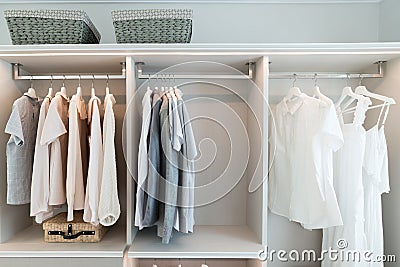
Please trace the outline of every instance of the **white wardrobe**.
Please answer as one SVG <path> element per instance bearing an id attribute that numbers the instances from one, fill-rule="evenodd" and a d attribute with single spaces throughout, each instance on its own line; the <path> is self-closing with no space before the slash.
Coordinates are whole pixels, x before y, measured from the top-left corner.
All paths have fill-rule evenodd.
<path id="1" fill-rule="evenodd" d="M 209 266 L 267 266 L 267 262 L 263 260 L 268 249 L 320 249 L 321 231 L 305 231 L 298 225 L 269 213 L 267 208 L 268 142 L 269 106 L 280 101 L 292 85 L 292 79 L 269 79 L 270 72 L 301 73 L 376 73 L 376 66 L 372 63 L 387 60 L 384 79 L 363 79 L 369 87 L 400 101 L 397 89 L 400 85 L 399 68 L 400 43 L 375 43 L 371 44 L 315 44 L 232 45 L 214 44 L 164 45 L 111 45 L 31 46 L 27 47 L 11 46 L 0 46 L 0 85 L 2 89 L 0 100 L 0 128 L 4 129 L 14 100 L 27 90 L 30 81 L 13 80 L 11 63 L 22 63 L 21 73 L 30 75 L 61 74 L 121 74 L 120 62 L 126 62 L 126 79 L 110 81 L 110 90 L 116 97 L 116 139 L 119 191 L 122 215 L 117 225 L 112 228 L 100 243 L 90 244 L 52 244 L 44 242 L 41 227 L 33 224 L 29 214 L 29 206 L 6 206 L 6 169 L 5 152 L 0 154 L 0 266 L 90 266 L 179 266 L 201 266 L 204 262 Z M 196 227 L 193 235 L 174 235 L 170 245 L 163 245 L 150 228 L 139 232 L 134 226 L 135 186 L 134 178 L 137 171 L 137 150 L 140 132 L 141 99 L 149 81 L 138 77 L 143 73 L 155 73 L 167 75 L 208 75 L 207 79 L 178 79 L 174 82 L 180 86 L 188 105 L 190 115 L 194 118 L 193 127 L 201 156 L 195 165 L 201 170 L 196 177 L 196 185 L 205 185 L 204 190 L 199 190 L 196 195 L 199 206 L 195 208 Z M 395 161 L 399 153 L 397 139 L 396 118 L 399 114 L 398 108 L 394 106 L 387 125 L 389 154 L 391 166 L 396 165 Z M 334 99 L 339 96 L 346 83 L 345 79 L 318 80 L 322 93 Z M 33 80 L 38 95 L 44 96 L 50 84 L 50 80 Z M 270 262 L 268 266 L 319 266 L 319 263 L 311 262 L 300 263 Z M 100 98 L 104 97 L 106 80 L 94 80 L 96 91 Z M 309 94 L 314 84 L 313 80 L 298 80 L 297 84 Z M 73 95 L 77 86 L 77 80 L 67 80 L 66 85 L 68 95 Z M 90 96 L 91 80 L 82 81 L 83 96 Z M 395 166 L 391 170 L 392 194 L 396 194 L 396 175 Z M 5 151 L 8 136 L 2 132 L 0 136 L 0 150 Z M 385 216 L 385 231 L 390 233 L 391 219 L 396 219 L 395 215 Z M 255 62 L 251 82 L 247 79 L 249 62 Z M 62 81 L 53 81 L 53 89 L 58 91 Z M 385 245 L 389 253 L 396 248 L 389 243 Z M 143 62 L 142 73 L 137 70 L 137 62 Z M 390 213 L 391 206 L 384 206 L 384 213 Z M 149 82 L 154 87 L 159 81 L 153 79 Z M 357 85 L 359 79 L 355 79 L 350 83 Z"/>

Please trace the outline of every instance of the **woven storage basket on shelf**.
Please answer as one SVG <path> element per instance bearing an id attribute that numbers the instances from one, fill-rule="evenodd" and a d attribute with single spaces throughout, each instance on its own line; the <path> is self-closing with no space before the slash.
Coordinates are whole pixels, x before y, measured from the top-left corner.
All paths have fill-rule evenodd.
<path id="1" fill-rule="evenodd" d="M 99 44 L 101 36 L 85 12 L 77 10 L 6 10 L 4 12 L 13 45 L 42 44 Z"/>
<path id="2" fill-rule="evenodd" d="M 190 43 L 192 32 L 192 17 L 193 11 L 189 9 L 145 9 L 143 10 L 126 10 L 112 11 L 112 15 L 116 38 L 117 43 Z"/>
<path id="3" fill-rule="evenodd" d="M 44 242 L 73 243 L 84 243 L 99 242 L 104 236 L 107 232 L 108 228 L 101 225 L 95 226 L 89 223 L 83 221 L 83 211 L 74 211 L 74 221 L 70 222 L 67 222 L 67 213 L 61 213 L 43 223 L 44 237 Z M 83 231 L 84 231 L 83 236 L 78 234 Z M 74 238 L 74 235 L 79 235 L 78 237 Z M 70 232 L 70 235 L 67 234 Z"/>

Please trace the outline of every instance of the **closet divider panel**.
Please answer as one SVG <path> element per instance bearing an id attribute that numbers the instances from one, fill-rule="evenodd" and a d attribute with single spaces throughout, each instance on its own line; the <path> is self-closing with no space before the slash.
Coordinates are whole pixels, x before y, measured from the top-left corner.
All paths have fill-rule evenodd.
<path id="1" fill-rule="evenodd" d="M 248 226 L 255 232 L 259 241 L 263 246 L 267 246 L 267 216 L 268 202 L 267 204 L 268 181 L 267 177 L 268 173 L 268 84 L 269 62 L 268 57 L 264 56 L 257 60 L 254 75 L 254 81 L 256 86 L 249 92 L 248 103 L 249 107 L 248 118 L 248 130 L 251 150 L 248 168 L 248 180 L 247 213 L 246 217 Z"/>
<path id="2" fill-rule="evenodd" d="M 137 156 L 140 134 L 140 128 L 141 122 L 138 110 L 141 108 L 139 99 L 136 95 L 137 91 L 137 82 L 135 62 L 133 58 L 128 56 L 126 59 L 126 113 L 124 123 L 124 136 L 122 136 L 127 170 L 127 185 L 126 189 L 127 195 L 127 244 L 131 244 L 137 230 L 134 226 L 135 210 L 136 184 L 134 177 L 137 177 Z"/>

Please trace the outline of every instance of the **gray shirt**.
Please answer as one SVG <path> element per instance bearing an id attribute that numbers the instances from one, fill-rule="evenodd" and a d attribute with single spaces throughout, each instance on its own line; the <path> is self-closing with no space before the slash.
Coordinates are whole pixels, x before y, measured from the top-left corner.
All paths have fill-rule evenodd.
<path id="1" fill-rule="evenodd" d="M 178 166 L 178 152 L 172 148 L 170 128 L 171 129 L 170 121 L 168 116 L 173 116 L 173 114 L 168 114 L 168 99 L 164 99 L 160 112 L 161 143 L 161 147 L 162 151 L 161 156 L 161 174 L 164 179 L 161 179 L 160 188 L 160 198 L 162 201 L 159 206 L 159 213 L 158 236 L 162 238 L 162 243 L 168 244 L 172 235 L 172 231 L 174 227 L 176 212 L 176 206 L 177 202 L 179 173 Z"/>
<path id="2" fill-rule="evenodd" d="M 20 205 L 29 203 L 31 196 L 31 185 L 33 165 L 34 154 L 40 106 L 40 101 L 36 98 L 31 98 L 26 95 L 24 95 L 16 100 L 13 105 L 12 111 L 6 126 L 5 132 L 11 135 L 7 144 L 6 152 L 7 158 L 7 203 L 13 205 Z"/>
<path id="3" fill-rule="evenodd" d="M 181 232 L 186 233 L 193 232 L 193 227 L 195 223 L 194 216 L 194 191 L 195 181 L 194 160 L 197 155 L 197 150 L 194 136 L 190 120 L 190 118 L 183 100 L 178 100 L 178 105 L 177 107 L 180 121 L 182 126 L 183 138 L 184 139 L 181 150 L 179 154 L 178 164 L 179 166 L 179 187 L 177 205 L 178 207 L 175 225 L 175 229 Z"/>

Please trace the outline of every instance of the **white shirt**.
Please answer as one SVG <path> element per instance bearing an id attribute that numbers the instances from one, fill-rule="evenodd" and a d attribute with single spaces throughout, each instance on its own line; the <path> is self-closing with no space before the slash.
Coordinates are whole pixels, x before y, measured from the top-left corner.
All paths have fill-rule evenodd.
<path id="1" fill-rule="evenodd" d="M 68 97 L 60 92 L 58 92 L 52 100 L 50 104 L 49 108 L 43 128 L 40 141 L 41 145 L 50 145 L 50 166 L 49 205 L 60 205 L 65 204 L 66 198 L 66 169 L 68 149 L 68 137 L 67 133 L 68 125 L 68 111 L 69 101 Z"/>
<path id="2" fill-rule="evenodd" d="M 100 195 L 100 191 L 103 167 L 103 149 L 100 117 L 99 106 L 101 102 L 98 97 L 92 97 L 88 104 L 88 123 L 90 127 L 89 149 L 90 151 L 88 172 L 86 188 L 85 203 L 84 213 L 83 218 L 85 222 L 88 222 L 94 225 L 98 225 L 99 221 L 98 216 L 98 211 Z"/>
<path id="3" fill-rule="evenodd" d="M 315 229 L 342 224 L 341 214 L 336 200 L 333 186 L 331 182 L 333 170 L 332 163 L 332 156 L 321 156 L 327 153 L 331 154 L 343 145 L 343 137 L 333 104 L 327 104 L 320 100 L 303 95 L 292 101 L 285 99 L 277 105 L 274 114 L 274 126 L 271 135 L 271 159 L 273 163 L 269 179 L 269 207 L 272 212 L 298 222 L 310 229 Z M 328 222 L 325 217 L 326 213 L 331 215 Z"/>
<path id="4" fill-rule="evenodd" d="M 68 150 L 67 169 L 66 190 L 68 209 L 67 221 L 73 221 L 73 210 L 80 210 L 84 209 L 85 200 L 84 191 L 84 179 L 85 175 L 84 173 L 85 163 L 84 156 L 85 144 L 82 140 L 87 138 L 86 133 L 87 123 L 86 121 L 87 117 L 86 108 L 82 98 L 75 94 L 70 101 L 69 112 L 69 129 Z"/>
<path id="5" fill-rule="evenodd" d="M 49 204 L 50 182 L 49 178 L 50 176 L 50 146 L 47 144 L 41 145 L 40 141 L 42 134 L 45 121 L 48 111 L 51 99 L 50 97 L 46 97 L 43 101 L 40 110 L 37 134 L 36 138 L 35 149 L 32 178 L 31 193 L 30 216 L 35 216 L 35 220 L 37 223 L 41 223 L 45 220 L 53 215 L 52 208 Z"/>
<path id="6" fill-rule="evenodd" d="M 103 139 L 104 161 L 102 175 L 103 173 L 101 188 L 99 207 L 99 219 L 101 224 L 105 226 L 110 226 L 116 223 L 120 215 L 120 206 L 118 194 L 117 175 L 117 170 L 114 137 L 115 139 L 115 118 L 113 108 L 115 102 L 114 95 L 110 94 L 105 97 L 104 103 L 105 111 L 103 125 Z"/>
<path id="7" fill-rule="evenodd" d="M 143 202 L 142 197 L 141 199 L 140 189 L 147 176 L 148 170 L 148 144 L 147 142 L 151 118 L 152 108 L 152 102 L 151 98 L 152 90 L 148 88 L 142 100 L 142 125 L 140 139 L 139 143 L 138 162 L 138 179 L 137 183 L 138 185 L 136 197 L 135 222 L 135 226 L 142 228 L 141 215 L 142 211 L 141 206 Z"/>

